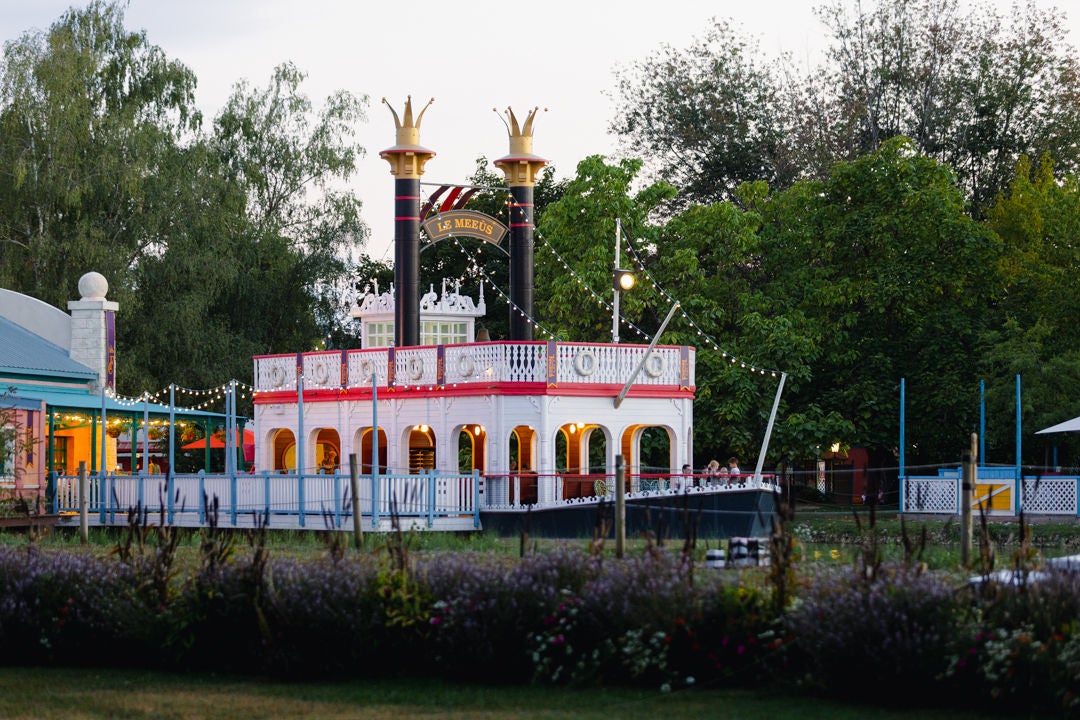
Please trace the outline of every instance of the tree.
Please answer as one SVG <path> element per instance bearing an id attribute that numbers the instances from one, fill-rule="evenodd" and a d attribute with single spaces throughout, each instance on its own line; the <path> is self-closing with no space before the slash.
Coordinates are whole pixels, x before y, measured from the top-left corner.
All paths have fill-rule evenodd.
<path id="1" fill-rule="evenodd" d="M 1001 194 L 987 215 L 987 225 L 1001 238 L 1003 249 L 999 264 L 999 298 L 981 340 L 981 373 L 987 384 L 987 454 L 999 458 L 1013 456 L 1015 416 L 1015 375 L 1022 378 L 1023 420 L 1025 427 L 1040 429 L 1080 414 L 1080 395 L 1076 391 L 1080 370 L 1080 329 L 1075 320 L 1080 310 L 1080 304 L 1073 289 L 1074 278 L 1080 266 L 1080 250 L 1076 242 L 1080 228 L 1080 186 L 1075 176 L 1056 177 L 1052 159 L 1046 154 L 1037 164 L 1022 156 L 1007 191 Z M 1066 436 L 1036 436 L 1028 444 L 1032 453 L 1059 445 L 1071 451 L 1073 464 L 1080 446 L 1073 437 Z M 1050 457 L 1042 457 L 1042 464 L 1050 464 Z"/>
<path id="2" fill-rule="evenodd" d="M 576 176 L 570 180 L 561 199 L 549 205 L 537 226 L 551 252 L 537 252 L 536 286 L 546 288 L 536 305 L 540 323 L 549 331 L 564 339 L 589 342 L 610 342 L 612 325 L 611 288 L 617 218 L 627 229 L 624 241 L 640 254 L 656 240 L 655 229 L 647 220 L 662 204 L 674 197 L 675 189 L 666 183 L 655 183 L 631 195 L 631 188 L 641 167 L 640 161 L 624 160 L 615 165 L 607 164 L 601 156 L 590 156 L 578 164 Z M 641 292 L 622 294 L 622 315 L 643 322 L 642 312 L 646 304 Z"/>
<path id="3" fill-rule="evenodd" d="M 70 9 L 46 32 L 28 33 L 4 45 L 0 101 L 0 284 L 62 307 L 71 298 L 81 274 L 95 269 L 111 280 L 111 298 L 125 303 L 133 290 L 132 271 L 143 258 L 160 251 L 161 238 L 173 220 L 167 198 L 147 193 L 147 180 L 161 174 L 176 145 L 200 126 L 200 116 L 193 106 L 194 74 L 180 63 L 167 59 L 161 49 L 149 43 L 144 33 L 125 30 L 122 6 L 95 0 L 82 9 Z"/>
<path id="4" fill-rule="evenodd" d="M 1005 21 L 988 3 L 976 4 L 968 14 L 961 14 L 957 0 L 911 0 L 855 6 L 855 13 L 847 13 L 848 2 L 834 0 L 817 11 L 833 36 L 825 70 L 836 102 L 831 134 L 841 137 L 842 157 L 848 159 L 873 150 L 890 137 L 901 135 L 911 138 L 919 150 L 953 167 L 960 185 L 978 213 L 990 204 L 1005 186 L 1019 155 L 1051 152 L 1069 170 L 1080 168 L 1080 114 L 1075 101 L 1080 84 L 1075 50 L 1066 43 L 1061 13 L 1054 9 L 1043 10 L 1032 0 L 1016 6 Z"/>
<path id="5" fill-rule="evenodd" d="M 609 128 L 620 140 L 621 148 L 633 157 L 645 158 L 650 175 L 678 187 L 682 200 L 704 204 L 733 198 L 740 183 L 763 179 L 775 187 L 789 184 L 793 170 L 780 164 L 780 149 L 785 140 L 778 100 L 780 96 L 777 69 L 757 62 L 759 50 L 756 42 L 745 37 L 724 20 L 714 20 L 710 28 L 685 51 L 664 45 L 647 58 L 617 72 L 617 110 Z"/>
<path id="6" fill-rule="evenodd" d="M 174 173 L 165 175 L 154 189 L 170 197 L 179 214 L 160 252 L 139 265 L 137 281 L 155 292 L 138 295 L 126 331 L 136 380 L 154 387 L 176 380 L 199 386 L 215 385 L 230 377 L 248 378 L 252 355 L 324 347 L 328 341 L 351 345 L 343 328 L 352 294 L 353 275 L 368 231 L 360 217 L 360 201 L 350 192 L 333 187 L 349 178 L 362 149 L 351 142 L 355 123 L 363 117 L 364 100 L 345 93 L 333 94 L 317 114 L 300 88 L 304 75 L 289 63 L 276 68 L 269 87 L 258 90 L 239 82 L 208 137 L 200 138 L 172 157 Z M 197 361 L 178 364 L 176 358 L 158 351 L 162 334 L 182 342 L 186 357 Z"/>
<path id="7" fill-rule="evenodd" d="M 951 166 L 977 218 L 1005 186 L 1019 155 L 1049 152 L 1067 174 L 1080 170 L 1080 69 L 1074 48 L 1067 44 L 1061 13 L 1027 0 L 1004 18 L 985 0 L 962 13 L 959 0 L 902 0 L 898 2 L 827 1 L 816 10 L 832 39 L 821 65 L 799 72 L 785 56 L 767 64 L 757 59 L 757 45 L 720 20 L 683 50 L 666 46 L 618 73 L 615 117 L 610 126 L 627 154 L 646 158 L 648 174 L 679 186 L 681 200 L 703 203 L 735 198 L 739 183 L 764 179 L 775 192 L 800 179 L 825 179 L 834 162 L 854 160 L 896 136 L 908 137 L 919 151 Z"/>
<path id="8" fill-rule="evenodd" d="M 788 408 L 819 408 L 811 413 L 820 419 L 834 412 L 852 425 L 850 436 L 821 437 L 819 442 L 895 449 L 898 436 L 899 400 L 897 386 L 901 378 L 908 378 L 910 457 L 936 460 L 955 457 L 973 428 L 977 404 L 977 374 L 973 354 L 995 292 L 994 269 L 999 250 L 995 237 L 969 219 L 953 176 L 945 166 L 918 154 L 910 142 L 899 139 L 885 142 L 878 151 L 850 163 L 839 163 L 826 183 L 802 183 L 764 203 L 763 282 L 757 289 L 756 304 L 786 318 L 799 345 L 808 351 L 802 365 L 813 372 L 796 378 L 787 400 Z"/>

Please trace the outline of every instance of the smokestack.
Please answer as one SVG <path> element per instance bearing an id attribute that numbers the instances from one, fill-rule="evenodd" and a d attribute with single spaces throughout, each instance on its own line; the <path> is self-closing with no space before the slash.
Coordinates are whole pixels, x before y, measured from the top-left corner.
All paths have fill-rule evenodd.
<path id="1" fill-rule="evenodd" d="M 427 161 L 434 157 L 436 153 L 419 145 L 419 128 L 423 114 L 435 99 L 429 100 L 414 122 L 410 95 L 405 104 L 402 119 L 384 97 L 381 101 L 389 107 L 396 125 L 396 145 L 380 152 L 380 156 L 390 164 L 392 174 L 395 178 L 395 345 L 399 347 L 420 345 L 419 301 L 420 297 L 419 279 L 420 179 Z"/>
<path id="2" fill-rule="evenodd" d="M 512 305 L 510 309 L 510 340 L 528 341 L 533 339 L 534 249 L 534 188 L 539 171 L 547 164 L 547 160 L 532 154 L 533 125 L 538 108 L 534 108 L 528 115 L 524 125 L 520 127 L 512 109 L 507 108 L 510 154 L 493 162 L 502 171 L 511 190 L 512 200 L 510 210 L 510 298 Z"/>

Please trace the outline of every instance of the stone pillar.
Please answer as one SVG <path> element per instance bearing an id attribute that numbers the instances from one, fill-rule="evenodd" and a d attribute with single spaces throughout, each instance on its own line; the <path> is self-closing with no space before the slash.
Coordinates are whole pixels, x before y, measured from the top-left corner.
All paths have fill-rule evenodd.
<path id="1" fill-rule="evenodd" d="M 108 289 L 108 281 L 98 272 L 89 272 L 81 277 L 78 284 L 81 300 L 68 302 L 68 308 L 72 319 L 70 356 L 98 373 L 98 378 L 92 391 L 96 393 L 103 387 L 113 388 L 115 381 L 115 331 L 114 320 L 119 304 L 105 299 Z"/>
<path id="2" fill-rule="evenodd" d="M 414 123 L 410 95 L 401 119 L 383 97 L 382 102 L 389 106 L 396 125 L 396 145 L 379 153 L 390 164 L 395 183 L 395 345 L 401 347 L 420 345 L 419 305 L 420 301 L 419 273 L 420 181 L 425 165 L 436 153 L 419 145 L 419 129 L 422 116 L 433 99 L 421 110 Z"/>
<path id="3" fill-rule="evenodd" d="M 503 172 L 512 194 L 510 221 L 510 279 L 509 294 L 512 305 L 510 309 L 510 340 L 529 341 L 533 339 L 534 251 L 534 219 L 533 206 L 534 188 L 539 171 L 547 164 L 547 160 L 532 154 L 533 125 L 538 108 L 534 108 L 529 114 L 523 126 L 519 127 L 517 118 L 509 107 L 506 112 L 509 118 L 510 154 L 493 162 Z"/>

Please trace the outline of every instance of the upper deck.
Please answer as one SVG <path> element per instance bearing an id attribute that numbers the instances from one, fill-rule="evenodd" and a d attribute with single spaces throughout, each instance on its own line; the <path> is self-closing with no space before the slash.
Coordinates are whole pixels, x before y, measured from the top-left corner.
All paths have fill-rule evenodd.
<path id="1" fill-rule="evenodd" d="M 693 398 L 695 383 L 695 348 L 688 346 L 658 346 L 650 352 L 648 346 L 625 344 L 497 341 L 397 348 L 377 348 L 256 356 L 254 362 L 255 403 L 264 403 L 296 396 L 298 381 L 302 379 L 305 400 L 336 400 L 369 396 L 373 388 L 380 392 L 456 395 L 498 394 L 533 395 L 583 395 L 616 396 L 633 376 L 634 380 L 627 396 Z"/>

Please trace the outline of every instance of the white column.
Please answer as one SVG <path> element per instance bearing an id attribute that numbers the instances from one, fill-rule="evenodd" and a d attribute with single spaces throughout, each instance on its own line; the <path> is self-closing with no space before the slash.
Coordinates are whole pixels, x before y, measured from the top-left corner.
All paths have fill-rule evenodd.
<path id="1" fill-rule="evenodd" d="M 68 309 L 72 317 L 70 355 L 72 359 L 94 370 L 98 375 L 97 385 L 94 389 L 95 393 L 105 386 L 109 359 L 109 350 L 106 334 L 106 312 L 116 312 L 119 308 L 119 304 L 105 299 L 108 289 L 108 281 L 96 271 L 84 275 L 79 282 L 80 300 L 68 302 Z"/>

